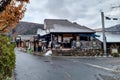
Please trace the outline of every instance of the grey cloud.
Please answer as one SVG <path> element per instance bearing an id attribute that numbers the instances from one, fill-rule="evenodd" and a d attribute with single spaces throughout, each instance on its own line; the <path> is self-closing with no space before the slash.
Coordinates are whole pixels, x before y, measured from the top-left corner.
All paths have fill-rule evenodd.
<path id="1" fill-rule="evenodd" d="M 72 21 L 76 21 L 81 24 L 85 25 L 89 27 L 89 26 L 93 26 L 94 27 L 99 26 L 101 25 L 100 14 L 100 9 L 106 12 L 105 13 L 105 14 L 110 13 L 108 10 L 109 6 L 114 3 L 119 0 L 31 0 L 31 2 L 28 6 L 28 8 L 24 19 L 23 20 L 27 21 L 34 20 L 32 21 L 37 22 L 39 23 L 45 19 L 46 18 L 57 18 L 62 19 L 60 18 L 65 18 Z"/>
<path id="2" fill-rule="evenodd" d="M 68 18 L 73 20 L 80 17 L 84 17 L 85 15 L 85 11 L 86 13 L 87 9 L 85 5 L 79 4 L 81 2 L 78 0 L 76 0 L 76 2 L 73 0 L 58 0 L 60 1 L 54 0 L 49 0 L 46 5 L 46 8 L 50 14 L 58 16 L 62 18 Z"/>

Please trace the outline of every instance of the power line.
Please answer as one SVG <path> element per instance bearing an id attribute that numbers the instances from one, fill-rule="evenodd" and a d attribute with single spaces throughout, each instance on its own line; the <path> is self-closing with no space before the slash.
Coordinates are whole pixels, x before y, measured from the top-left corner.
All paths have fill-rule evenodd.
<path id="1" fill-rule="evenodd" d="M 110 16 L 105 16 L 106 20 L 120 20 L 120 17 L 112 17 L 109 15 Z M 111 10 L 115 9 L 119 9 L 119 13 L 120 11 L 120 5 L 116 6 L 112 6 L 111 9 Z M 115 12 L 114 11 L 114 13 L 115 13 Z"/>
<path id="2" fill-rule="evenodd" d="M 115 17 L 111 17 L 105 16 L 106 20 L 120 20 L 120 18 Z"/>
<path id="3" fill-rule="evenodd" d="M 112 9 L 116 8 L 120 8 L 120 4 L 119 6 L 115 6 L 111 7 Z"/>

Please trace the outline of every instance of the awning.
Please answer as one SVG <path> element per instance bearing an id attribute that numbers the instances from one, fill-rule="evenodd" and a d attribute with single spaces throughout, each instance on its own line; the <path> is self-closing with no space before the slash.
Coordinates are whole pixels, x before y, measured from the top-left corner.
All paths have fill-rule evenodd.
<path id="1" fill-rule="evenodd" d="M 100 35 L 92 34 L 79 34 L 79 36 L 85 36 L 96 37 L 100 37 Z"/>

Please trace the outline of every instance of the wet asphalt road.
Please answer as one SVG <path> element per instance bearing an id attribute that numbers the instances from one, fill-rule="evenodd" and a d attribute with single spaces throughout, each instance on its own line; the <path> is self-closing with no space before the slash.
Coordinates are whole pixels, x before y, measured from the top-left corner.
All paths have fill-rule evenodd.
<path id="1" fill-rule="evenodd" d="M 15 74 L 16 80 L 118 80 L 113 78 L 113 77 L 117 75 L 115 74 L 119 74 L 119 71 L 117 71 L 113 68 L 116 68 L 116 65 L 120 64 L 120 62 L 119 58 L 91 58 L 85 57 L 81 58 L 67 57 L 42 57 L 29 54 L 24 53 L 19 51 L 16 49 L 15 48 L 16 56 L 16 63 Z"/>

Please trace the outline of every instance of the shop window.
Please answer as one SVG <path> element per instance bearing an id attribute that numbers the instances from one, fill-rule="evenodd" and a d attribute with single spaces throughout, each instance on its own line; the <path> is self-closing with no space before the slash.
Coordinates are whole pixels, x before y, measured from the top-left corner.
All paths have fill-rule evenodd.
<path id="1" fill-rule="evenodd" d="M 88 41 L 88 37 L 84 36 L 80 36 L 80 40 L 83 41 Z"/>

